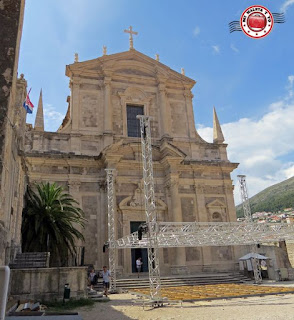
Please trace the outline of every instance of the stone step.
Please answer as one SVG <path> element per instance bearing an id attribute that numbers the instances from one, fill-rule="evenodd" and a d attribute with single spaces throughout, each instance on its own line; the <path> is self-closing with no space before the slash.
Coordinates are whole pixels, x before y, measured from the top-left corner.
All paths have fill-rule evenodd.
<path id="1" fill-rule="evenodd" d="M 13 269 L 37 268 L 44 268 L 49 267 L 49 263 L 50 253 L 48 252 L 28 252 L 24 253 L 19 253 L 17 254 L 15 260 L 8 266 Z"/>
<path id="2" fill-rule="evenodd" d="M 223 275 L 202 275 L 179 277 L 165 277 L 161 278 L 162 287 L 184 286 L 199 285 L 215 284 L 228 283 L 245 283 L 252 280 L 243 275 L 235 274 L 227 274 Z M 145 277 L 143 278 L 121 279 L 117 279 L 117 288 L 124 289 L 142 288 L 149 287 L 149 278 Z M 99 282 L 95 287 L 97 290 L 102 288 L 102 284 L 103 283 Z"/>
<path id="3" fill-rule="evenodd" d="M 213 280 L 218 280 L 218 279 L 222 280 L 229 279 L 227 280 L 233 279 L 237 280 L 242 278 L 246 279 L 246 277 L 232 276 L 220 277 L 214 276 L 216 277 L 198 277 L 180 278 L 161 278 L 162 283 L 163 282 L 168 281 L 166 282 L 179 281 L 187 282 L 192 281 L 200 281 L 208 279 Z M 142 278 L 140 277 L 141 278 L 129 279 L 117 279 L 117 283 L 122 283 L 126 282 L 131 283 L 139 281 L 137 280 L 144 281 L 149 281 L 149 278 L 147 277 Z"/>

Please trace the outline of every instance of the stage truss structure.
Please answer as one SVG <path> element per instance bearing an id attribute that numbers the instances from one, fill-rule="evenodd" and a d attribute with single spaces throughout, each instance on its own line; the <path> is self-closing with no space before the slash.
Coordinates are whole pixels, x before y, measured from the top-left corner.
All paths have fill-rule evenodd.
<path id="1" fill-rule="evenodd" d="M 246 176 L 244 175 L 238 175 L 240 190 L 241 197 L 244 215 L 245 221 L 248 225 L 250 225 L 254 224 L 252 217 L 249 199 L 247 186 L 246 183 Z M 257 247 L 258 243 L 255 243 L 250 245 L 250 250 L 253 254 L 251 261 L 253 267 L 254 279 L 256 284 L 260 284 L 262 281 L 261 270 L 259 265 L 258 264 L 257 256 L 258 252 Z"/>
<path id="2" fill-rule="evenodd" d="M 111 293 L 116 291 L 116 264 L 117 266 L 116 260 L 115 229 L 115 209 L 116 205 L 115 188 L 114 183 L 115 185 L 115 179 L 116 169 L 106 169 L 107 179 L 107 189 L 108 211 L 108 238 L 109 268 L 111 276 L 110 289 Z"/>
<path id="3" fill-rule="evenodd" d="M 271 243 L 281 241 L 294 240 L 294 224 L 278 223 L 263 223 L 259 224 L 255 223 L 249 224 L 245 222 L 159 222 L 158 225 L 157 239 L 158 247 L 166 248 L 171 247 L 186 247 L 219 246 L 252 245 L 258 243 Z M 144 235 L 140 241 L 138 238 L 138 231 L 114 241 L 116 249 L 131 248 L 147 248 L 149 244 L 148 236 Z"/>
<path id="4" fill-rule="evenodd" d="M 159 248 L 180 247 L 226 246 L 250 245 L 256 254 L 256 245 L 259 243 L 272 243 L 280 241 L 294 240 L 294 225 L 285 223 L 254 223 L 252 220 L 245 177 L 239 178 L 242 202 L 244 211 L 245 221 L 239 222 L 156 222 L 156 215 L 152 155 L 152 149 L 150 127 L 150 117 L 141 115 L 137 117 L 140 121 L 143 168 L 144 194 L 146 221 L 147 226 L 146 231 L 139 240 L 138 232 L 135 232 L 116 240 L 114 239 L 115 233 L 114 216 L 115 200 L 114 179 L 113 175 L 114 169 L 107 169 L 108 201 L 108 225 L 110 254 L 109 259 L 112 272 L 115 276 L 116 259 L 115 249 L 138 248 L 147 248 L 148 254 L 149 279 L 150 287 L 150 298 L 155 304 L 160 305 L 164 300 L 161 295 L 161 289 L 160 272 L 158 252 Z M 258 273 L 256 258 L 253 264 L 255 280 L 256 283 L 260 283 L 261 277 Z"/>
<path id="5" fill-rule="evenodd" d="M 144 193 L 144 197 L 146 221 L 147 230 L 146 234 L 148 239 L 147 244 L 149 277 L 150 287 L 150 299 L 158 301 L 161 299 L 161 287 L 160 272 L 158 252 L 157 227 L 156 214 L 153 170 L 152 149 L 150 123 L 150 117 L 148 116 L 138 115 L 137 117 L 140 121 L 141 145 L 142 153 L 143 171 Z"/>

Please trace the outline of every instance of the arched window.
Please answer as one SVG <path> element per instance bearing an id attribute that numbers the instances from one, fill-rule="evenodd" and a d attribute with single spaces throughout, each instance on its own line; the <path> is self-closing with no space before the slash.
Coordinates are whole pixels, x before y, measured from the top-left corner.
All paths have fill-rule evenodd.
<path id="1" fill-rule="evenodd" d="M 144 113 L 144 106 L 141 106 L 127 105 L 127 127 L 128 137 L 140 137 L 140 122 L 138 118 L 137 120 L 137 115 L 143 115 Z"/>
<path id="2" fill-rule="evenodd" d="M 222 222 L 222 217 L 220 213 L 219 212 L 215 212 L 212 214 L 212 218 L 214 222 Z"/>

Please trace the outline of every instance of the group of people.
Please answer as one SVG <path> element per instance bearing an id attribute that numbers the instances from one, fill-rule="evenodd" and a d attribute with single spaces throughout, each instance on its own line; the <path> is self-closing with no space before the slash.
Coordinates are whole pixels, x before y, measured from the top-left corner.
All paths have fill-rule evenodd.
<path id="1" fill-rule="evenodd" d="M 103 269 L 101 273 L 103 280 L 104 295 L 107 297 L 110 284 L 111 275 L 109 269 L 108 271 L 107 266 L 103 266 Z M 98 277 L 94 269 L 95 268 L 92 268 L 89 274 L 88 281 L 88 285 L 90 286 L 90 290 L 94 290 L 93 287 L 93 286 L 97 284 L 98 280 Z M 139 274 L 141 271 L 143 263 L 141 257 L 139 257 L 136 261 L 136 266 L 138 277 L 139 279 Z"/>
<path id="2" fill-rule="evenodd" d="M 107 266 L 103 266 L 103 269 L 101 273 L 103 280 L 104 295 L 107 297 L 110 284 L 110 280 L 111 276 L 110 272 L 107 268 Z M 90 286 L 90 290 L 93 290 L 93 287 L 96 283 L 97 285 L 98 277 L 94 269 L 92 268 L 89 275 L 88 280 L 88 285 Z"/>

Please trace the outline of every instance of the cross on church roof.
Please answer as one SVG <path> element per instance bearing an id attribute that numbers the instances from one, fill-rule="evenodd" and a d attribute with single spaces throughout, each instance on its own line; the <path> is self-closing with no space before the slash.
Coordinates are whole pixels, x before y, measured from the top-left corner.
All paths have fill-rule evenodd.
<path id="1" fill-rule="evenodd" d="M 130 45 L 129 48 L 130 50 L 133 49 L 133 34 L 136 35 L 139 33 L 134 31 L 133 30 L 131 25 L 129 28 L 130 29 L 125 29 L 124 31 L 125 33 L 129 33 L 130 34 L 129 39 L 130 44 L 128 45 Z"/>

